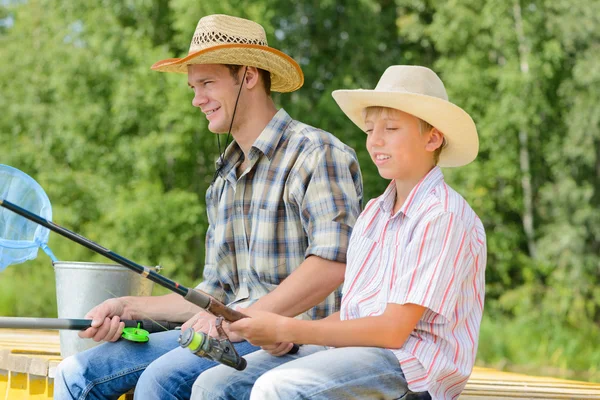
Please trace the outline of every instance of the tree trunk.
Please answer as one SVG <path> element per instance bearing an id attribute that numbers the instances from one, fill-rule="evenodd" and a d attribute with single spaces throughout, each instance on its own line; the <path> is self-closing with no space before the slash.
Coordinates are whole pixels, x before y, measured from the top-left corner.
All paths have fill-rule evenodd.
<path id="1" fill-rule="evenodd" d="M 523 204 L 524 206 L 522 218 L 524 231 L 527 239 L 528 248 L 530 257 L 536 259 L 536 248 L 534 224 L 533 201 L 533 195 L 529 153 L 528 146 L 529 136 L 526 127 L 522 126 L 519 131 L 519 155 L 521 175 L 521 182 L 523 193 Z M 515 23 L 515 28 L 517 35 L 519 46 L 518 45 L 520 70 L 525 82 L 529 81 L 529 64 L 528 62 L 529 48 L 526 42 L 522 21 L 521 8 L 519 0 L 514 0 L 513 5 L 513 12 Z"/>

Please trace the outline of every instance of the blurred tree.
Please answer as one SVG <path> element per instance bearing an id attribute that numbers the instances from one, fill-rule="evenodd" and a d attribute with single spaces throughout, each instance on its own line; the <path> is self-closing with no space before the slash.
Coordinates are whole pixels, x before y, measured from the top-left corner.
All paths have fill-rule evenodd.
<path id="1" fill-rule="evenodd" d="M 472 114 L 480 133 L 480 154 L 476 162 L 459 170 L 445 169 L 446 177 L 482 217 L 488 236 L 487 299 L 480 351 L 482 362 L 517 362 L 587 370 L 599 378 L 600 351 L 589 344 L 589 338 L 600 338 L 600 171 L 599 50 L 600 0 L 573 2 L 566 0 L 361 0 L 357 1 L 311 0 L 292 2 L 281 0 L 199 2 L 192 0 L 101 0 L 97 2 L 62 2 L 54 0 L 0 1 L 0 8 L 0 111 L 0 162 L 19 168 L 34 177 L 46 190 L 54 206 L 54 221 L 142 264 L 165 266 L 165 274 L 190 286 L 200 280 L 204 259 L 204 233 L 207 227 L 203 195 L 211 180 L 218 149 L 202 115 L 193 108 L 184 76 L 152 72 L 149 67 L 160 59 L 185 55 L 199 17 L 218 12 L 252 19 L 264 25 L 270 45 L 295 57 L 305 72 L 305 86 L 294 94 L 274 94 L 275 101 L 297 119 L 332 132 L 357 150 L 365 183 L 366 200 L 380 194 L 386 187 L 364 148 L 365 135 L 342 114 L 330 94 L 340 88 L 373 88 L 386 67 L 395 64 L 418 64 L 432 67 L 443 78 L 451 100 Z M 0 277 L 0 314 L 28 316 L 56 314 L 51 264 L 43 254 L 40 259 L 6 269 Z M 60 259 L 72 261 L 105 260 L 52 233 L 50 245 Z"/>
<path id="2" fill-rule="evenodd" d="M 515 326 L 534 325 L 535 345 L 531 346 L 530 336 L 524 335 L 527 345 L 515 337 L 508 339 L 486 338 L 501 343 L 517 340 L 516 351 L 504 355 L 523 362 L 534 359 L 568 368 L 592 369 L 597 353 L 585 361 L 577 357 L 578 339 L 565 343 L 572 332 L 582 328 L 598 334 L 600 297 L 597 285 L 600 272 L 600 223 L 598 182 L 600 175 L 600 137 L 597 87 L 600 70 L 597 58 L 600 2 L 574 3 L 566 1 L 524 0 L 455 1 L 415 1 L 403 7 L 409 16 L 427 7 L 434 7 L 433 19 L 424 25 L 407 23 L 401 27 L 401 34 L 417 43 L 425 38 L 432 43 L 438 55 L 434 63 L 435 69 L 441 73 L 451 98 L 470 112 L 478 125 L 481 149 L 478 161 L 463 169 L 447 172 L 450 181 L 457 183 L 482 218 L 488 234 L 487 310 L 489 314 L 506 322 L 505 316 L 513 317 Z M 549 355 L 568 350 L 573 357 L 566 360 Z"/>
<path id="3" fill-rule="evenodd" d="M 557 127 L 558 132 L 550 138 L 553 150 L 547 154 L 551 178 L 540 189 L 540 209 L 545 221 L 540 237 L 540 255 L 547 264 L 552 266 L 548 282 L 549 286 L 560 290 L 548 290 L 544 308 L 564 317 L 575 326 L 585 326 L 591 321 L 600 326 L 600 215 L 600 111 L 597 106 L 600 102 L 600 65 L 598 56 L 600 49 L 600 34 L 597 27 L 600 23 L 600 1 L 585 3 L 573 3 L 564 0 L 548 2 L 547 29 L 555 39 L 554 47 L 562 50 L 562 58 L 555 57 L 560 63 L 560 69 L 552 78 L 558 82 L 555 113 L 560 116 L 562 124 Z"/>

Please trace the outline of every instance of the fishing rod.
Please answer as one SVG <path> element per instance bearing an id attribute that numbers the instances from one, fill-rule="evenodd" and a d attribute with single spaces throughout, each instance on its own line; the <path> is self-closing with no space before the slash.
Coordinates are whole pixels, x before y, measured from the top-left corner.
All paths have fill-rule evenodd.
<path id="1" fill-rule="evenodd" d="M 89 249 L 119 264 L 124 266 L 150 280 L 180 295 L 190 302 L 198 306 L 216 316 L 221 316 L 227 321 L 234 322 L 248 316 L 226 306 L 222 303 L 203 292 L 197 289 L 191 289 L 184 286 L 159 274 L 147 267 L 138 264 L 109 250 L 82 236 L 43 218 L 4 199 L 0 198 L 0 206 L 8 209 L 23 217 L 40 225 Z"/>
<path id="2" fill-rule="evenodd" d="M 107 249 L 80 235 L 43 218 L 4 199 L 0 198 L 0 206 L 8 209 L 13 212 L 85 247 L 105 257 L 180 295 L 190 302 L 200 307 L 213 315 L 217 316 L 217 325 L 223 320 L 232 322 L 249 317 L 230 308 L 200 290 L 188 288 L 159 274 L 147 267 L 138 264 Z M 246 360 L 238 354 L 233 345 L 226 335 L 222 338 L 212 338 L 201 332 L 194 332 L 192 328 L 189 328 L 179 336 L 180 347 L 188 347 L 191 351 L 200 356 L 206 357 L 242 371 L 246 366 Z M 290 353 L 294 354 L 300 349 L 295 343 Z M 219 329 L 220 336 L 224 336 L 224 331 Z"/>
<path id="3" fill-rule="evenodd" d="M 92 319 L 45 318 L 25 317 L 0 317 L 0 328 L 15 329 L 36 329 L 59 330 L 84 330 L 91 327 Z M 166 321 L 144 320 L 120 320 L 125 324 L 123 338 L 127 340 L 138 342 L 144 342 L 148 341 L 148 334 L 152 333 L 178 329 L 181 325 L 181 323 Z"/>

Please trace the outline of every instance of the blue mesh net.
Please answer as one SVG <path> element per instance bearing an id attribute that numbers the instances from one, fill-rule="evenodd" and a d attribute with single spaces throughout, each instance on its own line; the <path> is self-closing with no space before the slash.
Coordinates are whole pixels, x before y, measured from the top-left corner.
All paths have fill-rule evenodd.
<path id="1" fill-rule="evenodd" d="M 5 208 L 0 207 L 0 271 L 4 270 L 8 265 L 20 263 L 36 258 L 40 247 L 51 257 L 53 261 L 57 261 L 48 246 L 49 230 Z M 49 199 L 43 189 L 33 178 L 21 171 L 12 167 L 0 164 L 0 198 L 15 204 L 50 221 L 52 217 L 52 209 Z"/>

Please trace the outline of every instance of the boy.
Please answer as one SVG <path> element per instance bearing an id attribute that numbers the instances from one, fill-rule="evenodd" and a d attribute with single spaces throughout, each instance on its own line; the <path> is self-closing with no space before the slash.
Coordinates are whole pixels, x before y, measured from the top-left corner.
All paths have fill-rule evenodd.
<path id="1" fill-rule="evenodd" d="M 302 321 L 262 312 L 246 311 L 251 317 L 232 324 L 230 329 L 255 345 L 266 346 L 281 342 L 305 344 L 296 355 L 275 357 L 261 351 L 247 357 L 248 367 L 243 373 L 232 371 L 224 381 L 224 373 L 215 380 L 217 369 L 203 373 L 194 383 L 193 398 L 213 398 L 290 399 L 386 398 L 456 399 L 464 388 L 474 363 L 483 308 L 486 252 L 485 235 L 481 221 L 463 198 L 446 184 L 439 166 L 455 167 L 467 164 L 475 158 L 478 150 L 478 139 L 475 125 L 467 113 L 448 101 L 443 83 L 432 70 L 416 66 L 392 66 L 385 71 L 375 90 L 337 90 L 332 95 L 348 117 L 367 133 L 367 148 L 382 177 L 393 181 L 380 197 L 369 202 L 357 221 L 351 237 L 340 312 L 320 321 Z"/>

